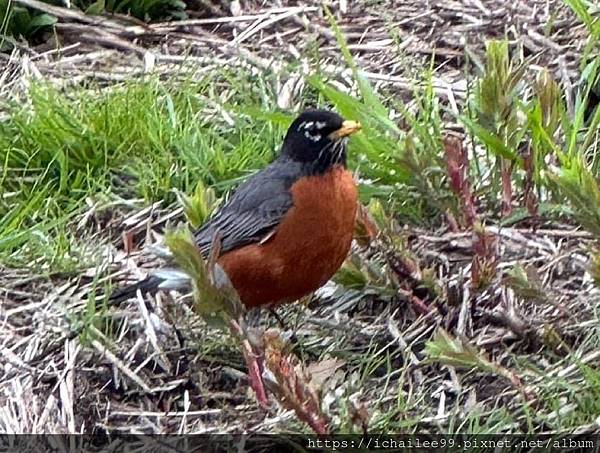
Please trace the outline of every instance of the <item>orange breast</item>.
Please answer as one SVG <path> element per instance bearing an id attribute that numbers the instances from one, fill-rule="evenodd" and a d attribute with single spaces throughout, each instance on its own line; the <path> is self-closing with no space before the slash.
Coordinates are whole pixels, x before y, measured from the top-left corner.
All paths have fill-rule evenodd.
<path id="1" fill-rule="evenodd" d="M 250 308 L 260 305 L 274 305 L 294 301 L 314 291 L 327 282 L 342 264 L 348 253 L 352 239 L 357 206 L 357 189 L 351 173 L 342 167 L 335 167 L 324 175 L 304 177 L 294 184 L 291 189 L 294 205 L 286 215 L 271 238 L 265 243 L 245 246 L 223 255 L 218 261 L 229 277 L 245 305 Z"/>

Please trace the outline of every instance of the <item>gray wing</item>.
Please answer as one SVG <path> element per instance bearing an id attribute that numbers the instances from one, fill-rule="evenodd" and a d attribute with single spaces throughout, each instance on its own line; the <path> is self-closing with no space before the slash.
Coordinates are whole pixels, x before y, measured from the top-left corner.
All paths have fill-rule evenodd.
<path id="1" fill-rule="evenodd" d="M 274 231 L 293 204 L 290 187 L 300 174 L 293 162 L 277 160 L 242 184 L 228 202 L 214 214 L 208 222 L 195 232 L 194 236 L 201 251 L 204 255 L 208 254 L 212 243 L 214 232 L 219 231 L 221 238 L 221 253 L 226 252 L 242 246 L 261 241 Z"/>

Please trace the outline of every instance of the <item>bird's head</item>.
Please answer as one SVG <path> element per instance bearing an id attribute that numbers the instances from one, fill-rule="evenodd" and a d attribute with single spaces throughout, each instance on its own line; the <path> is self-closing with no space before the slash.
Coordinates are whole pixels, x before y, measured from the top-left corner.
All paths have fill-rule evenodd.
<path id="1" fill-rule="evenodd" d="M 346 142 L 348 137 L 362 128 L 359 122 L 345 120 L 340 116 L 333 112 L 325 110 L 306 110 L 291 123 L 284 140 L 282 154 L 296 161 L 314 166 L 315 171 L 325 171 L 332 166 L 337 164 L 346 165 Z"/>

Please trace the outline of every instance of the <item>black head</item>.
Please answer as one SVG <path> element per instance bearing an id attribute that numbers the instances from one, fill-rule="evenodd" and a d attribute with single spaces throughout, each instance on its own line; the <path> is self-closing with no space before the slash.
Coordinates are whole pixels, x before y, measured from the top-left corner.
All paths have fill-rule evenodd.
<path id="1" fill-rule="evenodd" d="M 307 110 L 291 123 L 283 143 L 282 155 L 299 162 L 308 164 L 315 172 L 322 172 L 337 164 L 346 165 L 346 145 L 347 137 L 360 129 L 362 125 L 353 121 L 347 121 L 337 114 L 326 110 Z"/>

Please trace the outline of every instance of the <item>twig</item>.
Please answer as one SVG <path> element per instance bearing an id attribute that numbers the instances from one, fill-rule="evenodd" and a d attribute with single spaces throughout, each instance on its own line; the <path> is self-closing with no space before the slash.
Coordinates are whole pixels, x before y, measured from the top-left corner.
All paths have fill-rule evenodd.
<path id="1" fill-rule="evenodd" d="M 107 359 L 112 363 L 125 375 L 139 386 L 144 392 L 148 393 L 152 393 L 151 388 L 137 375 L 132 371 L 114 354 L 104 345 L 97 340 L 91 340 L 91 345 Z M 93 326 L 91 329 L 96 330 Z"/>

